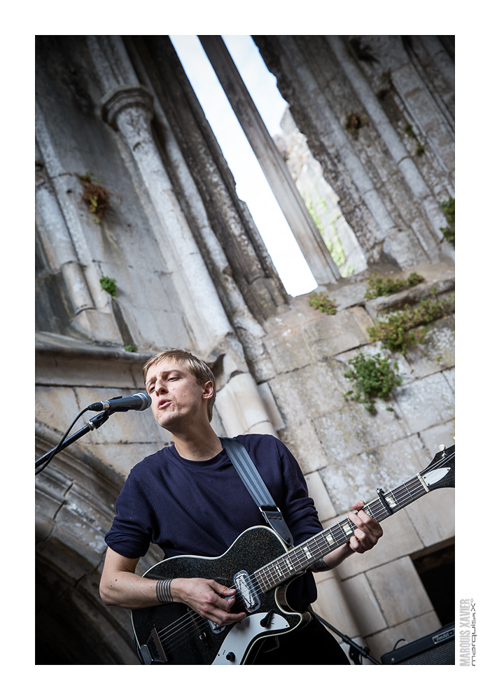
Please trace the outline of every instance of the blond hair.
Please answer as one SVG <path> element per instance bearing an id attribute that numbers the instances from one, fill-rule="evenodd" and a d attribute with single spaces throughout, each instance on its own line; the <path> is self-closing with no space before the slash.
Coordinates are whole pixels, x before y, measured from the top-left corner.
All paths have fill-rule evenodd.
<path id="1" fill-rule="evenodd" d="M 212 381 L 213 385 L 213 392 L 212 396 L 208 401 L 207 407 L 209 420 L 211 423 L 214 403 L 216 396 L 215 383 L 215 378 L 213 373 L 207 364 L 189 352 L 182 350 L 170 350 L 158 353 L 149 359 L 145 364 L 142 371 L 145 383 L 148 372 L 151 366 L 160 362 L 167 360 L 172 360 L 185 367 L 194 377 L 199 385 L 204 385 L 207 381 Z"/>

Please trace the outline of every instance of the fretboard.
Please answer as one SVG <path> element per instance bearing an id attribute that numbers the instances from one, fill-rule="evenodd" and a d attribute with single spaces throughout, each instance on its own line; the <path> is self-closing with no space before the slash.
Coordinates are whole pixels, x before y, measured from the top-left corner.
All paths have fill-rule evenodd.
<path id="1" fill-rule="evenodd" d="M 329 528 L 315 535 L 256 571 L 255 576 L 263 592 L 270 590 L 281 584 L 297 574 L 305 570 L 316 561 L 349 541 L 354 532 L 356 527 L 348 517 Z M 371 517 L 379 522 L 405 507 L 428 492 L 417 475 L 391 491 L 382 494 L 362 508 Z"/>

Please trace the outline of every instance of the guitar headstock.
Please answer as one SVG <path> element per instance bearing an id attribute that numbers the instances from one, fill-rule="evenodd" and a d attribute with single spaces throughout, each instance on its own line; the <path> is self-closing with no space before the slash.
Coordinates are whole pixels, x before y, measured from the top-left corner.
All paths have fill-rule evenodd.
<path id="1" fill-rule="evenodd" d="M 429 490 L 434 490 L 438 488 L 451 487 L 455 487 L 455 444 L 447 448 L 441 444 L 440 450 L 434 457 L 430 464 L 420 472 L 420 476 L 423 478 L 424 482 Z"/>

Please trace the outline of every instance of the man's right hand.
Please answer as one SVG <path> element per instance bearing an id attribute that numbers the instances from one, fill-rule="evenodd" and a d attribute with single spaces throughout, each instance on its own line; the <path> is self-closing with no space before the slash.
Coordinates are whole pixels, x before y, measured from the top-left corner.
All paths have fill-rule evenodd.
<path id="1" fill-rule="evenodd" d="M 172 580 L 171 589 L 172 596 L 175 602 L 181 602 L 186 604 L 194 610 L 202 617 L 220 625 L 225 625 L 235 623 L 246 617 L 246 612 L 232 613 L 231 609 L 235 602 L 236 590 L 220 584 L 213 580 L 198 578 L 192 578 L 186 579 L 178 578 Z"/>

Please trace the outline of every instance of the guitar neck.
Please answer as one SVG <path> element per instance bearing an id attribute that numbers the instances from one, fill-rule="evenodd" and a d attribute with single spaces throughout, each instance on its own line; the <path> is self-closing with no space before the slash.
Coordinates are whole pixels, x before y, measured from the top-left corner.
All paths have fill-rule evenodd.
<path id="1" fill-rule="evenodd" d="M 257 581 L 264 592 L 272 589 L 288 580 L 298 573 L 303 572 L 316 561 L 349 541 L 354 532 L 356 527 L 349 518 L 345 518 L 329 528 L 313 536 L 301 544 L 296 546 L 283 555 L 256 571 L 255 576 Z M 408 481 L 388 492 L 384 493 L 378 490 L 379 496 L 363 507 L 364 511 L 375 520 L 380 522 L 408 505 L 427 493 L 428 489 L 420 475 L 416 475 Z"/>

